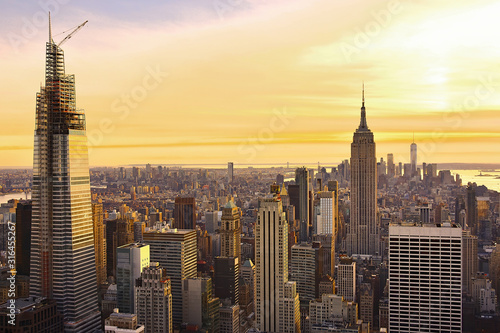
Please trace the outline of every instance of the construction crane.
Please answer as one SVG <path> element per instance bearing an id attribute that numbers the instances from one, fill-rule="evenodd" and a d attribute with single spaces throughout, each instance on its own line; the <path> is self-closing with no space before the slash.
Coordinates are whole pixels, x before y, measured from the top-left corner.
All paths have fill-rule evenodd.
<path id="1" fill-rule="evenodd" d="M 78 26 L 62 40 L 56 45 L 59 47 L 68 40 L 85 25 L 88 21 L 88 20 Z"/>

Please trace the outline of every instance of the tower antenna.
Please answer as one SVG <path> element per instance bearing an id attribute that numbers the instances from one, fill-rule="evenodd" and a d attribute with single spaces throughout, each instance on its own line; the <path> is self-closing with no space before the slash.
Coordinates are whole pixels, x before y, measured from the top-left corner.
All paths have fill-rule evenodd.
<path id="1" fill-rule="evenodd" d="M 49 43 L 50 43 L 54 42 L 52 40 L 52 32 L 51 23 L 51 19 L 50 10 L 48 14 L 49 30 Z"/>

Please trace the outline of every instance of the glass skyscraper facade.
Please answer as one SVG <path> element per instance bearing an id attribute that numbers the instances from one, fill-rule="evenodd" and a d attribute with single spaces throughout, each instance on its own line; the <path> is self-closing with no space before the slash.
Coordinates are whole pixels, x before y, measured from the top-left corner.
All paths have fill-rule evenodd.
<path id="1" fill-rule="evenodd" d="M 49 32 L 49 41 L 46 45 L 45 85 L 37 95 L 36 118 L 34 141 L 33 184 L 32 196 L 33 202 L 30 292 L 31 296 L 39 296 L 55 299 L 59 310 L 64 317 L 66 332 L 90 332 L 100 329 L 100 313 L 98 309 L 90 184 L 85 117 L 83 110 L 76 108 L 75 80 L 74 75 L 65 75 L 64 52 L 52 39 Z"/>

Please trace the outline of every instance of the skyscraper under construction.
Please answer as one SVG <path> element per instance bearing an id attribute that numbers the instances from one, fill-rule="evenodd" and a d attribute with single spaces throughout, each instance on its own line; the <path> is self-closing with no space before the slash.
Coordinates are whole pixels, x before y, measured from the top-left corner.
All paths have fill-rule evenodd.
<path id="1" fill-rule="evenodd" d="M 64 52 L 59 46 L 67 40 L 86 23 L 82 24 L 58 44 L 53 41 L 51 32 L 49 16 L 49 40 L 46 44 L 46 57 L 45 84 L 37 95 L 35 134 L 34 138 L 32 239 L 30 289 L 30 295 L 56 299 L 58 310 L 64 316 L 65 332 L 92 332 L 100 329 L 100 313 L 98 309 L 90 185 L 85 117 L 83 110 L 76 108 L 75 81 L 74 75 L 65 75 Z"/>

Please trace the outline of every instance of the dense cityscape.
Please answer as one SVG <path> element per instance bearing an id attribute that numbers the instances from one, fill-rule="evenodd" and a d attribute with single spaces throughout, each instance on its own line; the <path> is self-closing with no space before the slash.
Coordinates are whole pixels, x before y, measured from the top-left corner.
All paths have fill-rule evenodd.
<path id="1" fill-rule="evenodd" d="M 108 333 L 205 332 L 361 333 L 434 332 L 500 332 L 500 311 L 496 292 L 500 287 L 500 197 L 498 189 L 463 180 L 458 172 L 419 157 L 419 142 L 407 142 L 407 157 L 397 161 L 394 154 L 376 155 L 377 132 L 370 129 L 370 102 L 362 85 L 359 94 L 359 123 L 353 123 L 350 155 L 335 165 L 296 163 L 301 157 L 290 153 L 295 162 L 272 166 L 240 165 L 228 155 L 227 166 L 176 165 L 151 163 L 95 167 L 89 166 L 86 112 L 77 106 L 75 76 L 65 72 L 65 55 L 61 46 L 88 22 L 79 25 L 58 43 L 54 42 L 49 18 L 49 39 L 46 43 L 45 80 L 37 94 L 32 168 L 0 168 L 0 332 L 104 332 Z M 478 170 L 480 177 L 494 177 L 500 172 L 494 168 Z"/>

